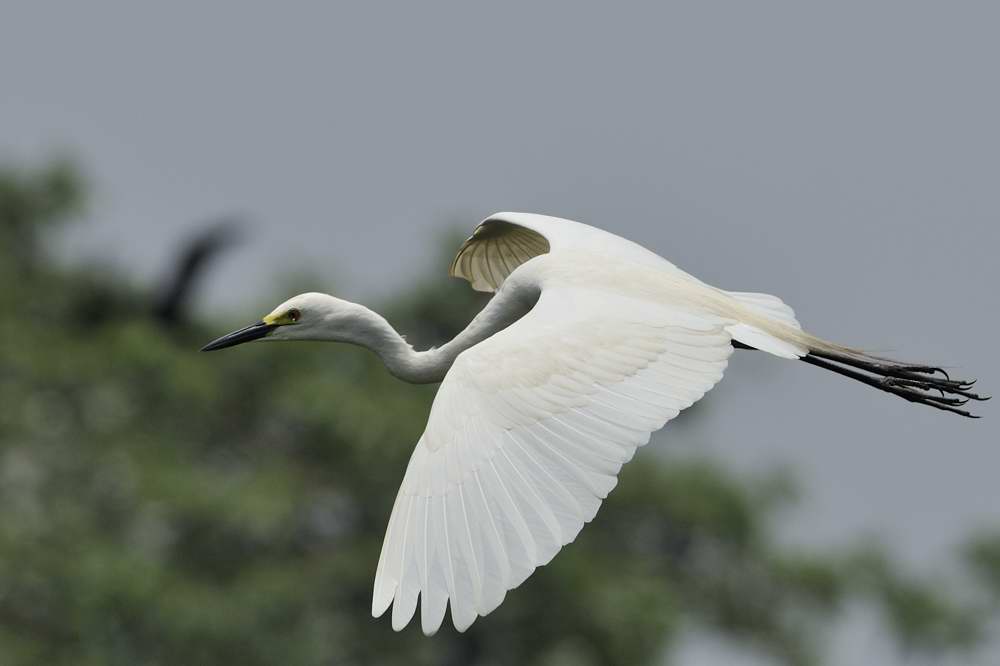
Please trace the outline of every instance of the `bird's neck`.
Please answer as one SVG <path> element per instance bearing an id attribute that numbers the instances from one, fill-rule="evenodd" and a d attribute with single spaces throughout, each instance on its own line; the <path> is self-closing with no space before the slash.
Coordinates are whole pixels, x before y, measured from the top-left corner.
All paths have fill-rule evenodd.
<path id="1" fill-rule="evenodd" d="M 380 315 L 366 308 L 359 319 L 357 328 L 339 339 L 371 349 L 378 355 L 392 375 L 411 383 L 432 383 L 441 381 L 460 353 L 484 340 L 513 323 L 529 310 L 537 299 L 537 294 L 516 293 L 512 291 L 495 295 L 462 332 L 442 346 L 423 351 L 417 351 Z"/>

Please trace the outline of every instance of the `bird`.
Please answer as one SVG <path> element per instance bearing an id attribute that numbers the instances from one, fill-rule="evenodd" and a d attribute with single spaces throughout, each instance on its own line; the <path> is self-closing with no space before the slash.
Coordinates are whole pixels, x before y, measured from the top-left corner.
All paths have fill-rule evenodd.
<path id="1" fill-rule="evenodd" d="M 176 255 L 170 275 L 161 283 L 152 308 L 152 314 L 161 327 L 171 329 L 183 328 L 190 320 L 191 303 L 204 274 L 224 252 L 238 243 L 242 236 L 242 220 L 233 214 L 209 222 L 197 233 L 186 239 Z"/>
<path id="2" fill-rule="evenodd" d="M 645 247 L 601 229 L 578 222 L 539 214 L 503 212 L 487 217 L 460 247 L 448 273 L 493 296 L 462 332 L 440 347 L 416 352 L 382 316 L 364 306 L 321 293 L 303 293 L 284 302 L 258 322 L 209 342 L 202 351 L 218 350 L 251 341 L 316 340 L 357 344 L 376 353 L 392 375 L 411 383 L 439 383 L 424 432 L 414 447 L 391 511 L 374 579 L 372 615 L 379 618 L 392 606 L 391 625 L 398 632 L 410 623 L 420 599 L 420 624 L 425 635 L 437 632 L 449 606 L 453 625 L 460 633 L 499 606 L 507 594 L 574 540 L 617 483 L 618 471 L 654 433 L 720 382 L 734 349 L 754 350 L 785 360 L 801 360 L 918 404 L 972 418 L 964 404 L 989 398 L 972 392 L 973 381 L 953 379 L 941 367 L 895 361 L 821 339 L 804 331 L 790 307 L 775 295 L 721 290 L 696 278 Z"/>

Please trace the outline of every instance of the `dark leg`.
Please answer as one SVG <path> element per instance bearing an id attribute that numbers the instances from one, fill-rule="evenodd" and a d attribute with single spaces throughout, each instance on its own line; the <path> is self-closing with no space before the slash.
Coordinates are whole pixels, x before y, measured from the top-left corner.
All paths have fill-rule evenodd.
<path id="1" fill-rule="evenodd" d="M 896 395 L 909 401 L 930 406 L 971 418 L 980 418 L 961 408 L 971 400 L 978 401 L 988 400 L 990 396 L 982 396 L 970 391 L 975 381 L 952 380 L 942 368 L 924 365 L 907 364 L 879 358 L 830 352 L 812 351 L 800 360 L 850 378 L 882 391 Z M 755 349 L 734 339 L 733 346 L 739 349 Z"/>

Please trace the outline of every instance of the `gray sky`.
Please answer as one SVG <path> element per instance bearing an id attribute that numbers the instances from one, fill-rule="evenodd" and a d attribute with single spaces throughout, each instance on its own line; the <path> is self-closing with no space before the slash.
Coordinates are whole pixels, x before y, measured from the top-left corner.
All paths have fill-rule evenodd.
<path id="1" fill-rule="evenodd" d="M 429 266 L 437 232 L 462 219 L 468 228 L 495 209 L 543 212 L 587 221 L 647 245 L 703 279 L 728 289 L 773 291 L 794 306 L 808 329 L 826 338 L 954 366 L 995 391 L 1000 384 L 996 339 L 1000 194 L 999 6 L 994 3 L 604 3 L 395 3 L 160 3 L 8 3 L 0 27 L 0 160 L 37 159 L 67 149 L 88 167 L 97 190 L 87 224 L 74 232 L 67 253 L 117 261 L 145 278 L 159 275 L 177 238 L 211 215 L 236 211 L 253 218 L 252 238 L 216 272 L 204 306 L 225 312 L 270 310 L 276 298 L 276 275 L 317 267 L 347 298 L 376 300 Z M 910 405 L 810 367 L 741 353 L 710 400 L 711 417 L 667 430 L 657 446 L 711 452 L 739 469 L 761 469 L 780 461 L 799 471 L 807 498 L 788 518 L 788 539 L 821 545 L 865 533 L 878 534 L 917 567 L 944 568 L 960 538 L 975 527 L 1000 525 L 1000 415 L 987 403 L 982 421 L 968 421 Z M 834 648 L 835 664 L 867 663 L 889 650 L 864 622 L 852 622 Z M 743 658 L 697 640 L 685 652 L 686 664 L 740 663 Z"/>

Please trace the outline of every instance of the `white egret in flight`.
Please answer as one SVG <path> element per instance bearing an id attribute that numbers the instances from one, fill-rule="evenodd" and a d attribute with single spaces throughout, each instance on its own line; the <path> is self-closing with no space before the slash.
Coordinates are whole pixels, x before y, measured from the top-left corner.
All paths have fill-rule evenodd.
<path id="1" fill-rule="evenodd" d="M 454 625 L 460 632 L 499 606 L 506 594 L 575 538 L 616 484 L 619 469 L 652 434 L 700 398 L 721 379 L 734 347 L 756 349 L 782 359 L 802 360 L 920 404 L 966 416 L 965 402 L 986 399 L 971 392 L 972 382 L 953 380 L 940 368 L 895 362 L 822 340 L 802 330 L 792 310 L 774 295 L 719 290 L 697 279 L 640 245 L 581 223 L 536 214 L 498 213 L 484 220 L 460 249 L 449 271 L 494 296 L 463 332 L 441 347 L 416 352 L 381 316 L 365 307 L 324 294 L 308 293 L 290 298 L 257 323 L 207 344 L 205 352 L 253 340 L 320 340 L 353 343 L 373 350 L 396 378 L 415 383 L 441 382 L 425 429 L 412 454 L 391 514 L 375 576 L 372 612 L 377 618 L 392 605 L 392 627 L 398 631 L 410 622 L 420 596 L 422 629 L 430 635 L 440 627 L 449 601 Z"/>

